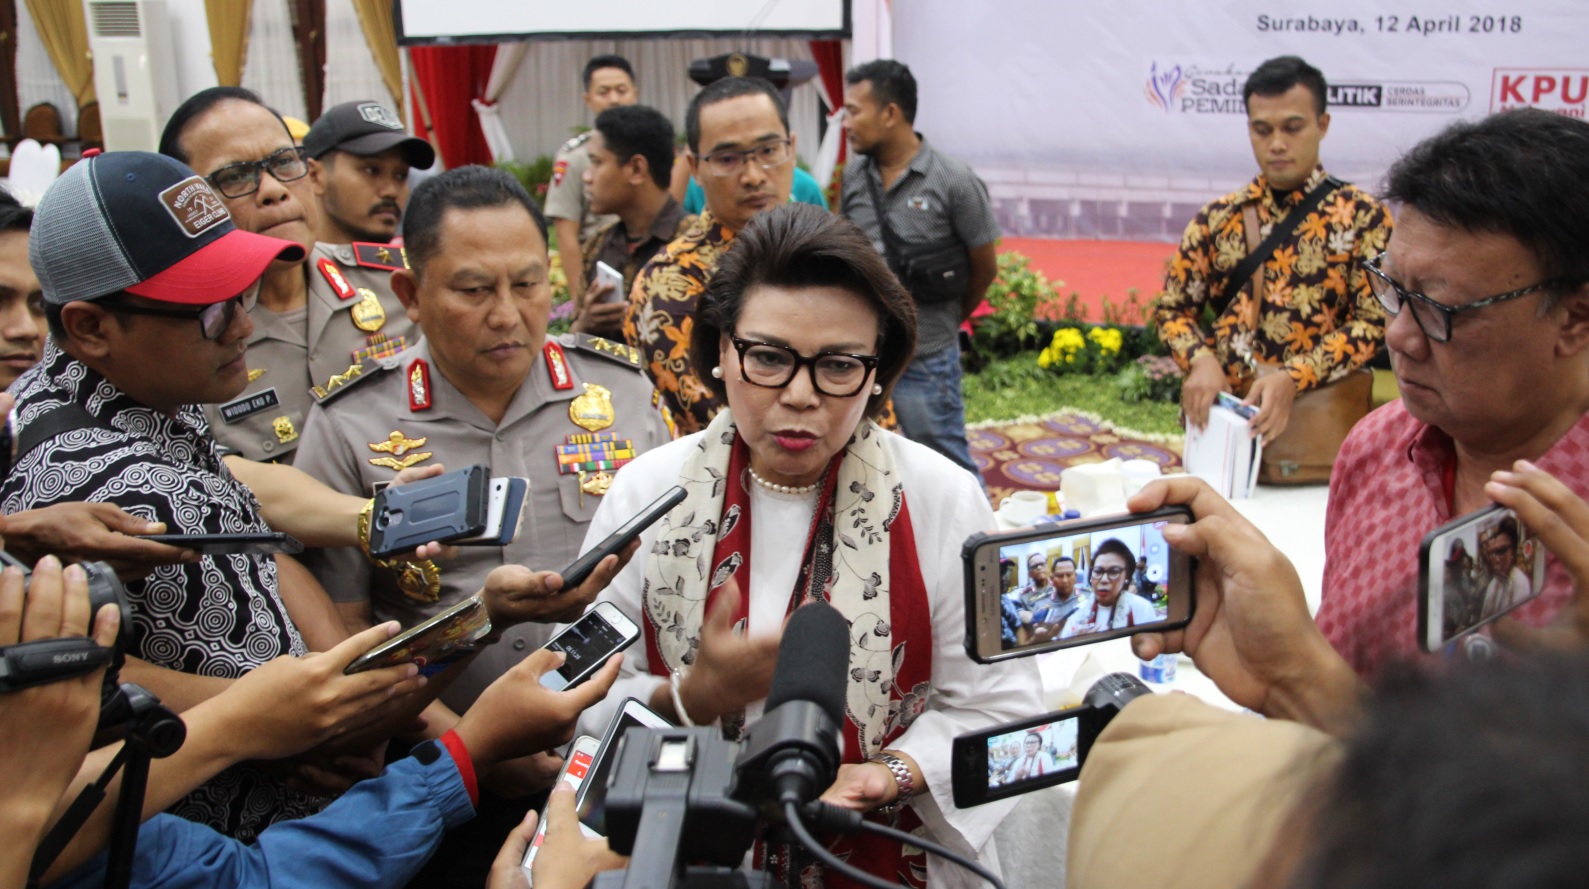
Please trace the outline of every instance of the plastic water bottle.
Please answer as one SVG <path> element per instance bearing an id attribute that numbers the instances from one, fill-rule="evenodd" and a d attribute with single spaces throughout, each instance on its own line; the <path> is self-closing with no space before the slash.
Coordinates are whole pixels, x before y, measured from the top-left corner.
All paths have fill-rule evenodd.
<path id="1" fill-rule="evenodd" d="M 1146 660 L 1140 660 L 1139 672 L 1142 679 L 1147 682 L 1168 685 L 1174 683 L 1176 675 L 1176 654 L 1161 654 L 1152 659 Z"/>

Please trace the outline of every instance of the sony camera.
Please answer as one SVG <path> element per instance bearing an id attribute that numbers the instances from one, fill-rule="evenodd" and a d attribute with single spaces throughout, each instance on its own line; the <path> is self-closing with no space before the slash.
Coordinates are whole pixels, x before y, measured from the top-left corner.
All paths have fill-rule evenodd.
<path id="1" fill-rule="evenodd" d="M 119 670 L 124 660 L 124 642 L 130 611 L 125 588 L 113 569 L 104 562 L 80 562 L 87 576 L 91 614 L 97 614 L 104 605 L 117 605 L 122 616 L 122 628 L 111 647 L 102 647 L 91 638 L 81 637 L 41 640 L 0 647 L 0 693 L 10 692 L 86 674 L 106 667 L 102 692 L 102 708 L 109 708 L 120 694 Z M 30 583 L 31 570 L 10 554 L 0 551 L 0 563 L 21 568 Z"/>

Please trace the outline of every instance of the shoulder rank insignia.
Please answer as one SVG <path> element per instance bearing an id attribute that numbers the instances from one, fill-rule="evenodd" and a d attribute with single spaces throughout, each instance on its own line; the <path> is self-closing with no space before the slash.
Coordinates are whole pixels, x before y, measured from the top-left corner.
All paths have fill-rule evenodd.
<path id="1" fill-rule="evenodd" d="M 561 391 L 570 390 L 573 386 L 573 381 L 566 357 L 560 344 L 552 339 L 548 339 L 543 349 L 548 371 L 554 390 Z"/>
<path id="2" fill-rule="evenodd" d="M 432 394 L 428 364 L 424 359 L 416 359 L 411 362 L 407 372 L 407 380 L 409 399 L 409 404 L 411 412 L 429 409 L 432 405 Z"/>
<path id="3" fill-rule="evenodd" d="M 400 431 L 394 430 L 386 440 L 368 443 L 370 450 L 379 453 L 388 454 L 392 456 L 370 458 L 369 462 L 375 466 L 401 471 L 432 457 L 434 452 L 417 451 L 428 442 L 428 437 L 409 438 Z"/>
<path id="4" fill-rule="evenodd" d="M 634 368 L 641 367 L 641 354 L 639 350 L 624 343 L 612 341 L 604 338 L 583 333 L 574 334 L 576 347 L 583 351 L 591 352 Z"/>
<path id="5" fill-rule="evenodd" d="M 597 384 L 584 383 L 585 392 L 572 400 L 569 409 L 570 420 L 575 424 L 591 432 L 598 432 L 611 426 L 615 421 L 615 414 L 610 390 Z"/>
<path id="6" fill-rule="evenodd" d="M 388 368 L 376 361 L 350 365 L 345 371 L 331 376 L 324 384 L 311 387 L 310 391 L 317 404 L 324 405 L 339 397 L 355 386 L 378 376 Z"/>
<path id="7" fill-rule="evenodd" d="M 318 269 L 329 285 L 334 294 L 341 300 L 345 301 L 354 298 L 358 295 L 334 261 L 328 257 L 321 257 L 316 264 Z"/>
<path id="8" fill-rule="evenodd" d="M 590 139 L 593 130 L 588 130 L 572 137 L 563 144 L 558 150 L 559 153 L 574 151 Z"/>
<path id="9" fill-rule="evenodd" d="M 249 383 L 255 382 L 266 374 L 267 370 L 268 369 L 261 368 L 257 369 L 248 369 L 247 378 Z"/>
<path id="10" fill-rule="evenodd" d="M 406 253 L 402 247 L 389 244 L 362 242 L 352 242 L 352 247 L 356 264 L 361 267 L 396 271 L 408 268 L 406 260 Z"/>

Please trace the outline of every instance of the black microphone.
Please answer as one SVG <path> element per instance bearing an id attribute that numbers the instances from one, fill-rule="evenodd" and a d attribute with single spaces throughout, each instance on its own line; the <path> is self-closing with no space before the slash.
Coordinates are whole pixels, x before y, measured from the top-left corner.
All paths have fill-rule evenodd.
<path id="1" fill-rule="evenodd" d="M 838 731 L 842 724 L 849 659 L 849 623 L 828 603 L 816 601 L 796 609 L 785 628 L 763 718 L 748 730 L 735 770 L 735 785 L 730 796 L 745 803 L 766 807 L 780 819 L 784 802 L 802 804 L 815 799 L 835 781 L 840 758 Z"/>

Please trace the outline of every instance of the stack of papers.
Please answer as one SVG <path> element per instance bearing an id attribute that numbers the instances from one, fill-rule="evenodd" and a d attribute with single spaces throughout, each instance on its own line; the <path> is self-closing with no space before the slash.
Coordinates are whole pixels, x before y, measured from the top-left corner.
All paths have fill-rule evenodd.
<path id="1" fill-rule="evenodd" d="M 1261 439 L 1251 436 L 1250 423 L 1256 412 L 1255 406 L 1241 405 L 1240 400 L 1222 392 L 1210 410 L 1207 426 L 1201 430 L 1188 426 L 1182 461 L 1187 472 L 1204 480 L 1228 499 L 1245 499 L 1250 497 L 1256 483 L 1262 448 Z"/>

